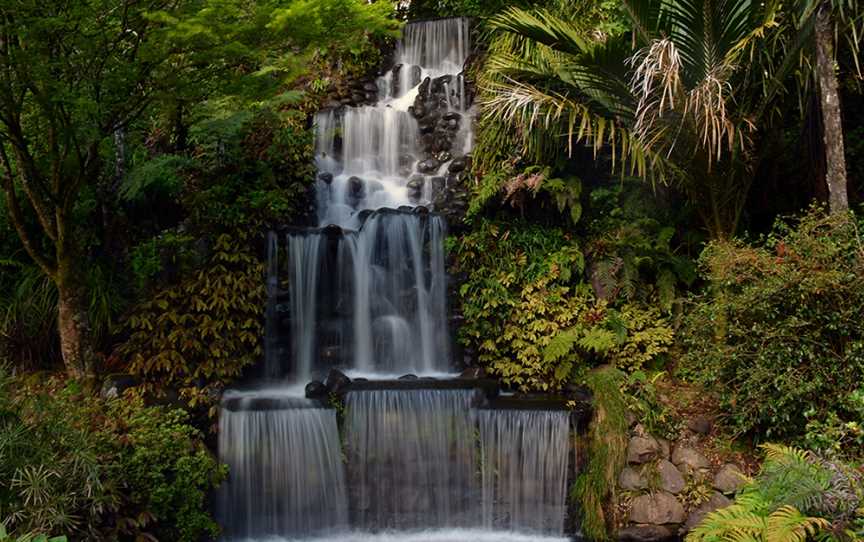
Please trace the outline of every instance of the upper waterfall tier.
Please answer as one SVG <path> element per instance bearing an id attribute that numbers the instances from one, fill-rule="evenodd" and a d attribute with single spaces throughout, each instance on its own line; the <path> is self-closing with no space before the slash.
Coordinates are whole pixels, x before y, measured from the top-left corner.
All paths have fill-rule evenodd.
<path id="1" fill-rule="evenodd" d="M 360 210 L 432 204 L 436 190 L 445 189 L 454 159 L 463 160 L 472 148 L 471 121 L 463 118 L 470 113 L 470 100 L 462 73 L 470 51 L 470 33 L 467 19 L 447 19 L 407 25 L 403 37 L 396 46 L 395 67 L 377 80 L 378 103 L 371 106 L 330 109 L 319 112 L 316 117 L 316 163 L 320 173 L 316 184 L 319 225 L 334 224 L 356 229 L 355 214 Z"/>

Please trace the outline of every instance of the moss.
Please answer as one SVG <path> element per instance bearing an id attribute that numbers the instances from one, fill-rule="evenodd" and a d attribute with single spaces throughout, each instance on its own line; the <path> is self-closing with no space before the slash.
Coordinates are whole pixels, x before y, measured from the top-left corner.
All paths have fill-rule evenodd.
<path id="1" fill-rule="evenodd" d="M 594 413 L 588 436 L 588 462 L 586 468 L 577 478 L 572 489 L 572 498 L 579 503 L 582 517 L 582 531 L 590 540 L 609 540 L 610 527 L 614 526 L 614 510 L 611 505 L 615 496 L 617 475 L 625 462 L 627 439 L 626 403 L 620 389 L 625 377 L 621 372 L 612 367 L 606 366 L 591 372 L 586 376 L 586 382 L 594 394 Z"/>

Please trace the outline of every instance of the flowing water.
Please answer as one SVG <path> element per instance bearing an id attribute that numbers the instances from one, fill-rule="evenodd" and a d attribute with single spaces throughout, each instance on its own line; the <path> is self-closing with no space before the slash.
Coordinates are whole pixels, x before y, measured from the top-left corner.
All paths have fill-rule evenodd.
<path id="1" fill-rule="evenodd" d="M 231 475 L 221 489 L 219 507 L 221 523 L 228 537 L 245 538 L 283 534 L 308 535 L 328 530 L 340 531 L 348 527 L 346 485 L 335 412 L 331 409 L 319 408 L 306 399 L 286 396 L 273 405 L 274 394 L 261 394 L 269 400 L 269 410 L 247 410 L 256 397 L 252 394 L 240 397 L 239 411 L 223 409 L 219 424 L 219 441 L 220 459 L 228 465 Z"/>
<path id="2" fill-rule="evenodd" d="M 473 112 L 462 73 L 471 50 L 469 23 L 460 18 L 407 25 L 395 51 L 395 67 L 377 80 L 379 101 L 374 105 L 325 110 L 316 115 L 317 227 L 273 232 L 268 237 L 267 293 L 264 376 L 270 387 L 247 392 L 229 392 L 224 396 L 219 438 L 220 458 L 231 467 L 230 476 L 219 495 L 219 514 L 227 540 L 320 540 L 324 542 L 531 542 L 563 533 L 569 426 L 566 413 L 472 410 L 472 390 L 363 391 L 346 394 L 342 441 L 335 411 L 303 398 L 303 385 L 334 367 L 379 379 L 392 375 L 438 376 L 452 371 L 446 297 L 445 220 L 433 212 L 437 194 L 455 182 L 450 165 L 471 151 Z"/>
<path id="3" fill-rule="evenodd" d="M 476 459 L 473 425 L 468 415 L 472 390 L 437 390 L 348 392 L 346 399 L 346 442 L 348 453 L 349 477 L 357 494 L 352 495 L 353 513 L 352 522 L 355 526 L 374 530 L 461 527 L 478 525 L 473 509 L 478 500 L 479 494 L 475 477 Z"/>
<path id="4" fill-rule="evenodd" d="M 478 419 L 481 463 L 483 525 L 488 528 L 501 528 L 558 534 L 562 533 L 566 509 L 566 484 L 568 467 L 570 426 L 568 412 L 562 411 L 480 410 L 476 413 Z"/>

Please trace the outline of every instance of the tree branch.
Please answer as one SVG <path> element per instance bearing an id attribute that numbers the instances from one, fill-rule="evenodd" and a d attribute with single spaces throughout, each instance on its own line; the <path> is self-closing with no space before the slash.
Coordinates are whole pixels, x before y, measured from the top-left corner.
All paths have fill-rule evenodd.
<path id="1" fill-rule="evenodd" d="M 13 224 L 26 251 L 35 262 L 52 280 L 56 281 L 57 277 L 57 270 L 56 265 L 46 258 L 37 250 L 26 229 L 23 214 L 14 191 L 13 172 L 8 156 L 5 150 L 4 144 L 0 144 L 0 154 L 6 173 L 2 179 L 2 187 L 6 197 L 6 201 L 10 212 L 10 217 Z"/>

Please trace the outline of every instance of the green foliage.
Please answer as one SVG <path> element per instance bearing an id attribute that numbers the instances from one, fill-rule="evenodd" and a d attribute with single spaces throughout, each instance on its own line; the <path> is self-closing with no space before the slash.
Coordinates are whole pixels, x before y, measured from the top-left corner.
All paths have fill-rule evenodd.
<path id="1" fill-rule="evenodd" d="M 183 178 L 181 171 L 190 165 L 191 161 L 185 157 L 174 155 L 160 155 L 137 166 L 124 178 L 119 190 L 119 194 L 122 199 L 133 202 L 143 200 L 145 196 L 170 198 L 179 194 L 183 186 Z"/>
<path id="2" fill-rule="evenodd" d="M 747 540 L 771 542 L 803 542 L 807 540 L 842 541 L 860 540 L 863 524 L 861 507 L 864 502 L 864 478 L 861 473 L 841 463 L 829 462 L 809 452 L 780 445 L 764 445 L 767 455 L 759 475 L 741 490 L 732 505 L 709 514 L 687 537 L 688 542 L 713 542 Z"/>
<path id="3" fill-rule="evenodd" d="M 581 529 L 590 539 L 602 541 L 609 540 L 609 533 L 615 524 L 615 512 L 614 507 L 617 476 L 624 464 L 626 457 L 627 438 L 626 403 L 621 391 L 625 376 L 619 371 L 611 367 L 602 367 L 587 374 L 586 382 L 593 392 L 594 401 L 593 405 L 594 411 L 589 431 L 588 454 L 588 463 L 583 472 L 579 474 L 571 492 L 571 498 L 579 503 L 582 516 Z"/>
<path id="4" fill-rule="evenodd" d="M 673 225 L 681 222 L 681 216 L 674 216 L 660 204 L 657 195 L 628 179 L 613 186 L 595 188 L 590 194 L 591 219 L 587 225 L 590 239 L 585 252 L 591 263 L 590 271 L 592 284 L 600 297 L 612 301 L 619 299 L 629 302 L 656 303 L 666 313 L 671 312 L 674 303 L 685 289 L 691 286 L 696 278 L 696 266 L 692 259 L 681 253 L 687 244 L 677 242 L 678 233 Z"/>
<path id="5" fill-rule="evenodd" d="M 824 413 L 812 408 L 805 412 L 807 420 L 803 442 L 810 449 L 817 450 L 830 455 L 855 459 L 861 459 L 864 454 L 864 394 L 864 388 L 860 387 L 844 396 L 833 398 L 831 407 Z"/>
<path id="6" fill-rule="evenodd" d="M 46 534 L 64 532 L 77 539 L 104 540 L 140 537 L 195 542 L 203 535 L 214 536 L 219 532 L 205 505 L 207 493 L 224 478 L 225 472 L 203 446 L 200 433 L 188 424 L 188 417 L 183 411 L 144 407 L 140 401 L 125 399 L 102 401 L 83 393 L 73 385 L 64 386 L 56 380 L 35 377 L 31 383 L 22 379 L 12 380 L 0 373 L 0 517 L 5 517 L 5 527 L 16 533 Z"/>
<path id="7" fill-rule="evenodd" d="M 4 282 L 0 295 L 0 355 L 3 361 L 17 367 L 34 369 L 59 358 L 59 345 L 56 339 L 56 326 L 57 296 L 56 289 L 50 280 L 35 266 L 10 262 L 4 266 L 4 277 L 11 279 L 8 284 Z"/>
<path id="8" fill-rule="evenodd" d="M 639 420 L 649 434 L 659 436 L 668 440 L 675 440 L 680 436 L 683 422 L 660 398 L 659 386 L 667 375 L 663 370 L 653 373 L 647 373 L 641 370 L 637 370 L 627 375 L 623 391 L 629 411 Z M 702 489 L 701 487 L 694 487 L 693 490 Z"/>
<path id="9" fill-rule="evenodd" d="M 793 39 L 783 41 L 770 31 L 778 26 L 780 3 L 730 2 L 622 1 L 630 33 L 600 33 L 585 15 L 598 5 L 572 2 L 555 3 L 546 9 L 509 8 L 490 19 L 491 32 L 513 36 L 500 38 L 503 48 L 492 48 L 481 81 L 481 103 L 487 119 L 481 126 L 477 150 L 486 155 L 494 138 L 516 142 L 502 148 L 531 162 L 545 164 L 571 155 L 578 143 L 609 154 L 612 169 L 626 175 L 677 183 L 687 194 L 712 236 L 724 237 L 735 231 L 759 160 L 759 139 L 751 135 L 771 123 L 781 98 L 785 78 L 792 74 L 806 30 L 795 30 Z M 711 49 L 709 58 L 697 52 Z M 487 142 L 484 127 L 492 134 Z"/>
<path id="10" fill-rule="evenodd" d="M 245 110 L 233 111 L 229 109 L 210 111 L 214 115 L 199 123 L 190 133 L 191 139 L 197 150 L 199 167 L 190 174 L 183 200 L 192 219 L 203 227 L 219 230 L 254 227 L 290 220 L 299 213 L 309 187 L 314 180 L 314 168 L 312 158 L 312 132 L 305 127 L 305 115 L 295 110 L 284 113 L 264 109 L 253 114 Z"/>
<path id="11" fill-rule="evenodd" d="M 178 386 L 193 406 L 200 401 L 207 401 L 207 390 L 201 388 L 201 380 L 208 387 L 218 388 L 239 375 L 243 368 L 255 362 L 261 354 L 262 308 L 264 302 L 263 265 L 250 250 L 248 235 L 238 233 L 234 237 L 224 234 L 215 239 L 210 257 L 205 267 L 179 284 L 156 293 L 153 298 L 135 307 L 127 321 L 130 337 L 120 348 L 120 353 L 129 358 L 129 370 L 156 386 Z"/>
<path id="12" fill-rule="evenodd" d="M 637 370 L 664 355 L 672 343 L 673 331 L 657 309 L 635 305 L 612 307 L 605 301 L 596 299 L 591 289 L 580 281 L 583 269 L 582 255 L 574 241 L 560 230 L 519 224 L 509 226 L 482 220 L 475 230 L 457 241 L 455 271 L 467 275 L 459 291 L 465 323 L 460 330 L 460 341 L 476 349 L 480 363 L 508 383 L 520 389 L 549 390 L 560 389 L 578 371 L 603 362 L 610 362 L 629 371 Z"/>
<path id="13" fill-rule="evenodd" d="M 729 423 L 737 432 L 754 434 L 760 438 L 802 438 L 807 423 L 822 423 L 833 412 L 843 423 L 860 421 L 855 409 L 844 404 L 864 378 L 864 333 L 860 324 L 864 319 L 864 247 L 860 235 L 861 224 L 848 216 L 825 216 L 815 209 L 795 223 L 778 222 L 773 232 L 754 246 L 737 241 L 709 244 L 700 261 L 703 274 L 710 283 L 710 292 L 695 298 L 685 322 L 681 371 L 718 391 Z"/>
<path id="14" fill-rule="evenodd" d="M 21 536 L 13 537 L 8 534 L 4 526 L 3 522 L 0 522 L 0 542 L 67 542 L 67 538 L 64 536 L 53 537 L 49 538 L 44 535 L 36 535 L 28 534 Z"/>
<path id="15" fill-rule="evenodd" d="M 527 389 L 556 389 L 568 380 L 576 359 L 574 355 L 564 356 L 548 364 L 543 358 L 543 351 L 556 334 L 576 324 L 579 316 L 589 308 L 590 294 L 585 288 L 575 288 L 576 280 L 583 270 L 582 255 L 574 241 L 560 230 L 519 224 L 506 229 L 502 224 L 482 220 L 476 229 L 456 242 L 455 249 L 457 260 L 454 271 L 467 276 L 459 291 L 465 323 L 460 330 L 460 339 L 465 345 L 477 347 L 479 361 L 510 384 Z"/>
<path id="16" fill-rule="evenodd" d="M 124 401 L 112 402 L 107 413 L 116 439 L 121 443 L 118 462 L 113 465 L 112 476 L 123 482 L 129 505 L 122 511 L 125 515 L 139 518 L 130 522 L 129 528 L 136 527 L 135 522 L 141 523 L 141 518 L 152 517 L 157 522 L 152 526 L 156 539 L 183 542 L 197 542 L 203 535 L 214 539 L 219 533 L 218 526 L 208 512 L 207 493 L 227 476 L 227 466 L 218 466 L 215 459 L 201 442 L 202 436 L 199 431 L 190 425 L 188 414 L 182 410 L 155 410 L 142 408 L 140 401 Z"/>

